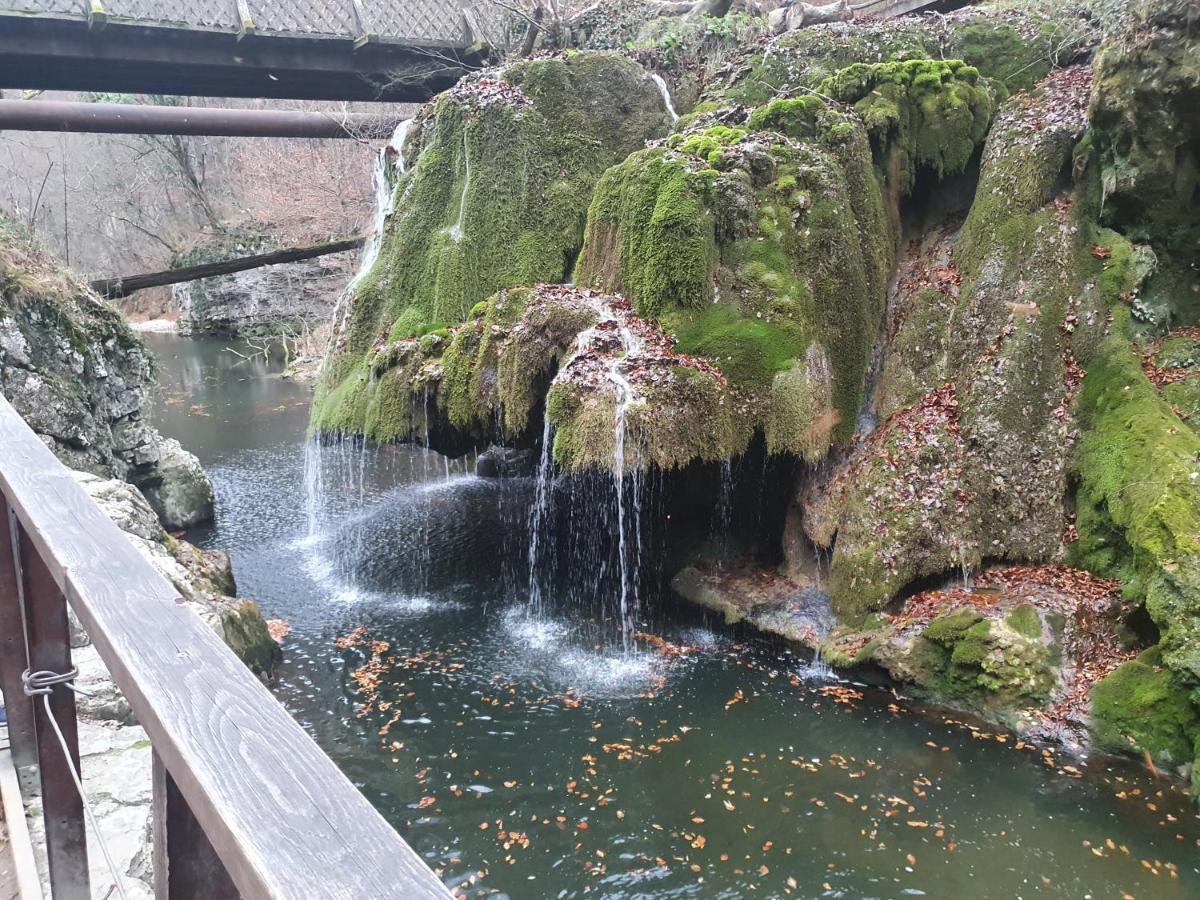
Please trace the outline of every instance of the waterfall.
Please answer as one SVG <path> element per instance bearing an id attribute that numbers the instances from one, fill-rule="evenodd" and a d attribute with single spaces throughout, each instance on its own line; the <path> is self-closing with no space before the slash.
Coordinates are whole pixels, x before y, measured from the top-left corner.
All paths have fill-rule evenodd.
<path id="1" fill-rule="evenodd" d="M 529 609 L 535 615 L 540 616 L 545 612 L 538 573 L 541 564 L 540 553 L 542 549 L 540 538 L 543 532 L 549 530 L 553 481 L 552 431 L 548 411 L 543 418 L 542 448 L 536 478 L 535 494 L 529 517 L 528 575 L 529 579 Z"/>
<path id="2" fill-rule="evenodd" d="M 460 199 L 457 223 L 449 229 L 448 233 L 456 243 L 460 243 L 464 238 L 463 226 L 465 214 L 465 206 L 471 181 L 470 150 L 466 135 L 464 130 L 464 160 L 465 174 L 463 187 Z"/>
<path id="3" fill-rule="evenodd" d="M 387 146 L 378 153 L 373 173 L 374 195 L 374 209 L 371 232 L 364 244 L 357 271 L 339 296 L 332 317 L 334 327 L 327 345 L 322 368 L 332 353 L 338 335 L 344 332 L 350 313 L 353 296 L 358 285 L 374 267 L 382 247 L 383 236 L 387 221 L 394 213 L 396 200 L 393 182 L 390 174 L 389 151 L 396 151 L 395 171 L 402 174 L 406 171 L 402 148 L 413 121 L 408 119 L 398 124 Z"/>
<path id="4" fill-rule="evenodd" d="M 389 147 L 396 152 L 395 170 L 399 174 L 404 174 L 407 169 L 403 152 L 403 146 L 413 123 L 414 119 L 408 119 L 403 121 L 397 126 L 389 143 Z"/>
<path id="5" fill-rule="evenodd" d="M 627 513 L 625 500 L 626 486 L 626 447 L 627 411 L 637 396 L 635 388 L 621 371 L 622 364 L 640 352 L 641 343 L 628 327 L 621 323 L 619 330 L 624 356 L 611 359 L 606 376 L 617 387 L 618 399 L 614 422 L 614 446 L 613 477 L 616 496 L 618 543 L 618 561 L 620 576 L 619 605 L 622 645 L 628 650 L 628 641 L 633 629 L 631 600 L 636 599 L 636 585 L 639 574 L 640 554 L 640 538 L 639 467 L 635 466 L 630 482 L 632 506 L 630 522 L 637 540 L 638 548 L 630 553 L 626 524 Z"/>
<path id="6" fill-rule="evenodd" d="M 680 118 L 673 104 L 668 87 L 662 77 L 656 73 L 650 73 L 650 77 L 656 85 L 662 97 L 665 106 L 671 118 L 672 122 L 676 122 Z"/>
<path id="7" fill-rule="evenodd" d="M 344 330 L 349 315 L 354 293 L 359 283 L 373 269 L 381 250 L 384 231 L 388 220 L 394 212 L 396 199 L 390 169 L 389 150 L 396 153 L 395 169 L 399 174 L 405 171 L 403 144 L 414 120 L 408 119 L 398 124 L 387 146 L 378 152 L 373 172 L 374 206 L 371 232 L 363 248 L 357 271 L 340 295 L 333 313 L 333 332 L 326 347 L 322 368 L 331 356 L 338 334 Z M 323 536 L 324 524 L 323 514 L 329 506 L 324 466 L 326 461 L 320 440 L 314 437 L 306 443 L 304 460 L 305 500 L 309 543 L 315 543 Z M 360 450 L 358 487 L 360 502 L 364 492 L 366 444 L 364 440 Z M 346 439 L 339 436 L 335 452 L 337 459 L 344 458 Z"/>
<path id="8" fill-rule="evenodd" d="M 734 484 L 732 460 L 726 459 L 720 463 L 720 473 L 718 497 L 710 530 L 712 537 L 718 542 L 721 558 L 719 565 L 723 567 L 728 560 L 724 558 L 729 555 L 731 534 L 733 526 Z"/>
<path id="9" fill-rule="evenodd" d="M 611 472 L 564 475 L 560 483 L 555 477 L 553 458 L 553 430 L 548 413 L 543 422 L 540 460 L 535 478 L 535 493 L 529 513 L 528 580 L 528 614 L 538 619 L 548 611 L 544 588 L 548 578 L 557 578 L 567 602 L 593 603 L 599 588 L 606 612 L 616 613 L 623 650 L 630 651 L 639 605 L 639 589 L 644 551 L 642 532 L 643 473 L 628 431 L 630 410 L 640 397 L 627 372 L 645 352 L 644 343 L 632 326 L 627 308 L 617 308 L 598 295 L 583 299 L 597 314 L 597 323 L 579 334 L 570 353 L 560 363 L 556 381 L 571 379 L 571 363 L 581 355 L 604 358 L 603 377 L 612 385 L 617 400 L 612 422 L 613 450 Z M 556 499 L 568 507 L 556 516 Z M 556 525 L 566 522 L 566 534 L 556 533 Z M 617 541 L 615 560 L 612 555 L 612 537 Z"/>

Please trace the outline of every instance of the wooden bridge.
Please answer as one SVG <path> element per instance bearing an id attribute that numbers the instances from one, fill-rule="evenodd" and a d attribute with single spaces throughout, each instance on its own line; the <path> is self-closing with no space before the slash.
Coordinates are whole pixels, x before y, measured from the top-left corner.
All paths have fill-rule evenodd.
<path id="1" fill-rule="evenodd" d="M 0 0 L 0 88 L 44 89 L 195 96 L 420 102 L 453 85 L 480 56 L 499 24 L 495 6 L 480 0 Z"/>
<path id="2" fill-rule="evenodd" d="M 83 807 L 62 745 L 79 767 L 75 699 L 66 682 L 72 670 L 67 605 L 78 617 L 153 745 L 154 889 L 158 900 L 392 898 L 449 900 L 451 893 L 217 635 L 184 605 L 176 589 L 161 577 L 76 482 L 4 398 L 0 396 L 0 682 L 8 714 L 11 752 L 18 769 L 39 776 L 53 900 L 90 899 Z"/>

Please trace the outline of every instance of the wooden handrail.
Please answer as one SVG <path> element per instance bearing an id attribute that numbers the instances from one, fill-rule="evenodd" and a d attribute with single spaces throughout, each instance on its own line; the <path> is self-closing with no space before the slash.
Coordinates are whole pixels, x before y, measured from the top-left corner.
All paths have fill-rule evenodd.
<path id="1" fill-rule="evenodd" d="M 216 634 L 184 605 L 177 591 L 158 574 L 77 483 L 4 398 L 0 397 L 0 516 L 8 506 L 20 539 L 45 567 L 56 593 L 66 597 L 151 741 L 157 760 L 156 833 L 157 896 L 276 898 L 450 898 L 452 894 Z M 52 607 L 55 599 L 28 581 L 29 571 L 13 563 L 8 547 L 0 546 L 0 573 L 15 570 L 25 589 L 16 593 L 0 579 L 0 606 L 37 603 Z M 211 887 L 176 880 L 169 875 L 206 871 L 168 853 L 203 852 L 207 842 L 220 865 Z M 190 822 L 206 841 L 184 840 Z M 12 699 L 12 683 L 4 683 L 5 697 Z"/>

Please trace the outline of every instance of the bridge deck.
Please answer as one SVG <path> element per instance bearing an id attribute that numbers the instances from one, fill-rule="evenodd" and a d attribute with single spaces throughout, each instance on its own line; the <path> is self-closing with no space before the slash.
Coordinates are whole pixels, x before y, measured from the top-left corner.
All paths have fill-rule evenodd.
<path id="1" fill-rule="evenodd" d="M 175 95 L 419 102 L 452 85 L 479 57 L 473 51 L 495 26 L 495 8 L 475 0 L 125 0 L 0 0 L 0 88 L 77 90 Z"/>

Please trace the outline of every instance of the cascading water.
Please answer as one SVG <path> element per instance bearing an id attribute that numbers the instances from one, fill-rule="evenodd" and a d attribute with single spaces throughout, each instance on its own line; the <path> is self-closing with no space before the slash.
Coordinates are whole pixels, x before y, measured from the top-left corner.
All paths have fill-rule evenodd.
<path id="1" fill-rule="evenodd" d="M 306 443 L 304 462 L 308 543 L 313 546 L 328 536 L 327 532 L 329 504 L 327 463 L 343 470 L 339 483 L 349 487 L 351 496 L 357 494 L 360 509 L 365 499 L 367 442 L 338 435 L 328 447 L 323 447 L 320 440 L 314 437 Z M 375 201 L 371 232 L 364 245 L 357 271 L 340 295 L 333 314 L 334 329 L 326 348 L 323 369 L 333 350 L 337 336 L 345 327 L 357 286 L 375 266 L 380 253 L 387 221 L 395 212 L 396 194 L 392 170 L 399 174 L 405 173 L 403 146 L 414 120 L 408 119 L 398 123 L 387 146 L 378 153 L 373 173 Z M 330 575 L 337 575 L 343 565 L 336 558 L 325 561 Z M 356 456 L 357 465 L 347 469 L 347 459 Z"/>
<path id="2" fill-rule="evenodd" d="M 548 413 L 543 418 L 542 447 L 536 477 L 534 498 L 529 517 L 529 548 L 528 552 L 529 608 L 534 615 L 539 617 L 545 613 L 539 575 L 541 563 L 542 543 L 540 539 L 544 532 L 549 532 L 553 486 L 552 430 Z"/>
<path id="3" fill-rule="evenodd" d="M 667 85 L 663 78 L 656 73 L 650 73 L 650 77 L 656 85 L 662 97 L 665 106 L 673 122 L 678 120 L 679 116 L 675 108 Z"/>
<path id="4" fill-rule="evenodd" d="M 720 464 L 720 475 L 717 501 L 710 529 L 711 537 L 718 543 L 721 560 L 718 565 L 723 565 L 728 554 L 730 538 L 733 526 L 734 490 L 733 460 L 725 459 Z"/>
<path id="5" fill-rule="evenodd" d="M 637 397 L 636 389 L 621 371 L 621 366 L 640 352 L 641 343 L 628 327 L 621 325 L 618 330 L 624 355 L 610 360 L 607 376 L 616 387 L 618 395 L 614 426 L 614 448 L 613 475 L 616 498 L 618 542 L 618 562 L 620 573 L 619 611 L 621 636 L 623 648 L 628 649 L 628 642 L 633 629 L 632 603 L 636 598 L 636 583 L 639 575 L 640 557 L 640 500 L 639 480 L 640 466 L 635 463 L 628 486 L 631 494 L 630 521 L 637 545 L 631 554 L 626 524 L 626 464 L 627 411 Z"/>
<path id="6" fill-rule="evenodd" d="M 455 225 L 448 229 L 448 234 L 458 244 L 463 240 L 464 234 L 463 228 L 467 198 L 471 182 L 470 146 L 464 133 L 464 180 L 462 192 L 460 197 L 458 218 Z"/>
<path id="7" fill-rule="evenodd" d="M 629 650 L 639 604 L 638 596 L 643 556 L 642 515 L 643 486 L 640 462 L 629 432 L 629 412 L 640 396 L 627 374 L 644 350 L 644 343 L 622 313 L 597 296 L 587 300 L 597 315 L 597 323 L 579 334 L 571 354 L 561 362 L 556 380 L 570 377 L 571 364 L 581 357 L 602 359 L 602 376 L 616 394 L 616 403 L 612 425 L 614 449 L 610 476 L 572 475 L 563 478 L 561 496 L 556 496 L 560 482 L 554 477 L 552 427 L 547 416 L 543 423 L 542 445 L 529 521 L 528 573 L 529 577 L 528 613 L 536 619 L 547 613 L 546 583 L 563 584 L 562 596 L 571 603 L 589 603 L 606 596 L 618 626 L 622 649 Z M 611 558 L 610 536 L 617 541 L 615 560 Z M 564 514 L 556 514 L 556 499 L 565 506 Z M 587 579 L 579 579 L 579 571 L 591 572 Z M 565 523 L 565 534 L 556 532 Z M 570 560 L 563 564 L 562 553 Z"/>

